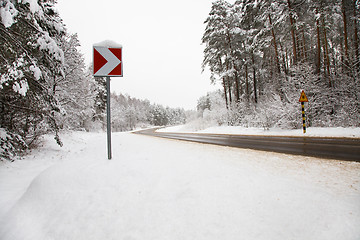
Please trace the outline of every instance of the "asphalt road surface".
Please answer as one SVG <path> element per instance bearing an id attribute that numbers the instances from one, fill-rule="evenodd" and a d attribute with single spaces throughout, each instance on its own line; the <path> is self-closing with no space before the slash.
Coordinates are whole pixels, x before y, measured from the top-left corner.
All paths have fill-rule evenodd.
<path id="1" fill-rule="evenodd" d="M 136 132 L 134 133 L 139 134 L 148 135 L 158 137 L 181 140 L 202 143 L 226 146 L 259 150 L 283 153 L 317 157 L 360 162 L 360 139 L 340 138 L 301 137 L 273 136 L 259 136 L 237 135 L 213 134 L 204 134 L 200 133 L 196 134 L 192 133 L 168 133 L 156 132 L 157 129 L 149 129 Z"/>

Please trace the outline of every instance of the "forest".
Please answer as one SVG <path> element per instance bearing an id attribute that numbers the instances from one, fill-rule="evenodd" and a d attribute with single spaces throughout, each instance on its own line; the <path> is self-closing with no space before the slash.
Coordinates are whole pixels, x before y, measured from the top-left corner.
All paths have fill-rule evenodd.
<path id="1" fill-rule="evenodd" d="M 56 8 L 56 0 L 29 1 L 0 0 L 0 6 L 0 113 L 0 161 L 10 160 L 28 150 L 37 146 L 39 138 L 45 134 L 53 134 L 56 141 L 61 147 L 62 143 L 60 132 L 66 130 L 97 131 L 106 129 L 106 87 L 105 78 L 93 78 L 92 69 L 86 65 L 83 55 L 79 51 L 80 44 L 77 34 L 69 33 Z M 167 125 L 184 123 L 186 118 L 184 109 L 174 109 L 156 104 L 152 104 L 146 100 L 135 99 L 125 95 L 112 93 L 111 98 L 112 123 L 113 131 L 126 131 L 141 127 L 153 125 Z"/>
<path id="2" fill-rule="evenodd" d="M 309 100 L 305 105 L 308 126 L 327 127 L 331 126 L 360 127 L 360 91 L 359 14 L 360 4 L 358 0 L 273 0 L 237 0 L 232 4 L 224 0 L 214 1 L 204 24 L 202 43 L 204 47 L 203 69 L 211 72 L 210 84 L 221 83 L 222 89 L 199 98 L 197 106 L 197 121 L 207 121 L 212 124 L 270 128 L 301 128 L 300 93 L 304 89 Z M 40 137 L 45 134 L 53 134 L 56 142 L 61 146 L 61 131 L 68 130 L 97 131 L 105 129 L 106 91 L 104 78 L 92 77 L 92 69 L 85 62 L 83 55 L 79 50 L 80 42 L 77 35 L 68 31 L 56 8 L 56 0 L 0 0 L 0 7 L 0 160 L 11 159 L 36 146 Z M 173 109 L 121 94 L 111 93 L 112 131 L 126 131 L 146 126 L 182 124 L 194 118 L 182 108 Z"/>
<path id="3" fill-rule="evenodd" d="M 301 109 L 299 101 L 301 90 L 305 91 L 309 101 L 305 106 L 308 126 L 327 127 L 331 126 L 360 127 L 360 90 L 359 73 L 360 69 L 359 42 L 359 12 L 360 4 L 358 0 L 276 0 L 272 1 L 262 0 L 239 0 L 232 4 L 224 0 L 214 1 L 205 23 L 206 27 L 202 40 L 205 47 L 203 63 L 203 69 L 211 70 L 211 83 L 221 83 L 222 91 L 211 93 L 199 99 L 198 110 L 202 116 L 205 111 L 206 118 L 214 121 L 218 124 L 237 125 L 270 128 L 268 127 L 301 128 Z"/>

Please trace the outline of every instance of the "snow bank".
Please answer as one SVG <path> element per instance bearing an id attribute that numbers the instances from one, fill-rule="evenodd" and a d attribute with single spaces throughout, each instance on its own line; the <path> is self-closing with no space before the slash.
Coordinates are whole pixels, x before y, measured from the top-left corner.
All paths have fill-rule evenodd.
<path id="1" fill-rule="evenodd" d="M 122 48 L 122 45 L 115 42 L 111 40 L 104 40 L 104 41 L 94 44 L 93 45 L 93 46 L 100 47 L 116 48 Z"/>
<path id="2" fill-rule="evenodd" d="M 359 204 L 360 196 L 360 163 L 322 160 L 314 158 L 271 153 L 169 140 L 125 133 L 113 133 L 113 160 L 107 160 L 106 147 L 106 133 L 78 133 L 62 137 L 66 147 L 60 148 L 47 141 L 43 149 L 35 152 L 15 165 L 8 164 L 0 168 L 0 196 L 8 196 L 6 184 L 22 182 L 24 194 L 13 194 L 12 207 L 6 215 L 0 215 L 0 240 L 85 239 L 207 239 L 261 239 L 307 239 L 326 240 L 337 239 L 354 240 L 360 238 L 360 208 Z M 23 164 L 29 170 L 38 168 L 38 174 L 22 174 Z M 52 166 L 43 170 L 44 166 L 38 163 L 45 163 Z M 29 184 L 30 175 L 36 178 Z"/>
<path id="3" fill-rule="evenodd" d="M 250 128 L 235 126 L 227 126 L 209 127 L 202 130 L 195 131 L 191 125 L 181 125 L 177 126 L 169 127 L 157 130 L 159 132 L 169 132 L 202 133 L 225 134 L 253 135 L 285 136 L 298 136 L 321 137 L 339 137 L 356 138 L 360 138 L 360 128 L 340 128 L 342 127 L 334 128 L 320 128 L 310 127 L 306 129 L 306 134 L 303 134 L 303 129 L 298 129 L 288 130 L 277 128 L 272 128 L 268 130 L 264 130 L 263 128 L 258 128 L 248 127 Z"/>

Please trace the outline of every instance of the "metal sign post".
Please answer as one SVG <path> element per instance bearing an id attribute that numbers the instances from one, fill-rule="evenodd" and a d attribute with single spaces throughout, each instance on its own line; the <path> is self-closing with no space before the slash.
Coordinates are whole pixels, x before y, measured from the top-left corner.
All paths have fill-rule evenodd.
<path id="1" fill-rule="evenodd" d="M 301 102 L 302 109 L 302 113 L 303 127 L 303 132 L 305 135 L 306 131 L 306 124 L 305 111 L 304 102 Z"/>
<path id="2" fill-rule="evenodd" d="M 110 86 L 110 77 L 123 77 L 122 52 L 122 46 L 112 41 L 107 40 L 97 44 L 93 44 L 93 77 L 106 77 L 107 99 L 107 143 L 108 157 L 109 161 L 112 157 L 111 148 L 111 122 L 110 99 L 111 95 Z"/>
<path id="3" fill-rule="evenodd" d="M 302 91 L 301 94 L 299 101 L 300 103 L 301 101 L 302 112 L 303 128 L 303 132 L 305 135 L 306 131 L 306 126 L 305 113 L 305 109 L 304 102 L 308 102 L 308 99 L 304 91 Z"/>
<path id="4" fill-rule="evenodd" d="M 107 141 L 108 157 L 109 161 L 112 157 L 111 144 L 111 119 L 110 102 L 110 92 L 111 94 L 110 87 L 110 77 L 106 77 L 106 81 L 107 95 Z"/>

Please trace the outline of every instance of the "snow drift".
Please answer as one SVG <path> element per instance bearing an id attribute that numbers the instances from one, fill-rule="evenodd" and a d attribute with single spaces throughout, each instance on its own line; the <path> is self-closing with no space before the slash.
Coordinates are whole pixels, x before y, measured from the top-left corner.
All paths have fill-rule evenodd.
<path id="1" fill-rule="evenodd" d="M 317 239 L 356 239 L 360 238 L 359 174 L 360 164 L 356 163 L 324 160 L 314 158 L 262 152 L 161 139 L 124 133 L 113 135 L 113 161 L 106 160 L 106 137 L 105 133 L 97 134 L 77 133 L 64 137 L 65 148 L 61 149 L 53 144 L 47 143 L 46 147 L 22 162 L 27 163 L 45 160 L 58 162 L 36 176 L 29 186 L 24 183 L 25 192 L 2 219 L 0 234 L 1 240 L 52 239 L 198 239 Z M 4 188 L 4 183 L 12 180 L 19 181 L 16 169 L 10 168 L 0 170 L 1 177 L 0 195 Z"/>

